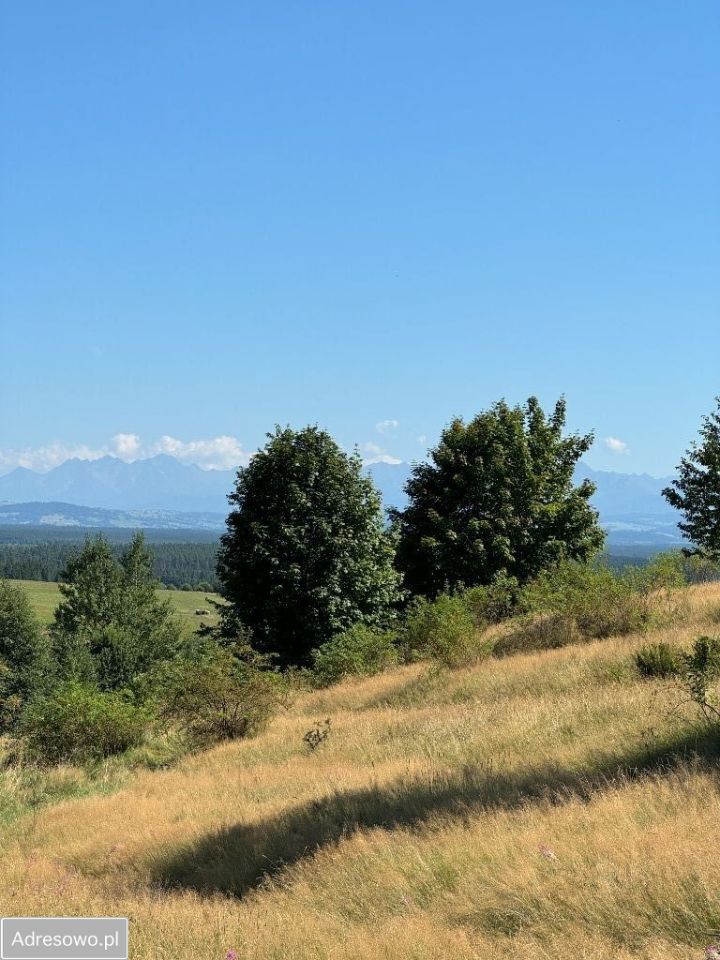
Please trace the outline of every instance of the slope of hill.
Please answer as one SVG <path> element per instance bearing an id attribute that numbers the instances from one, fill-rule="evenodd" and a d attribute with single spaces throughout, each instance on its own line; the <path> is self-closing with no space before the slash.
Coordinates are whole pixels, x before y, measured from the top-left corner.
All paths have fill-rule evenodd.
<path id="1" fill-rule="evenodd" d="M 681 698 L 668 681 L 643 681 L 631 670 L 631 654 L 649 637 L 628 637 L 481 663 L 473 668 L 438 674 L 419 664 L 321 692 L 304 694 L 260 736 L 188 758 L 173 769 L 119 774 L 111 764 L 95 784 L 70 768 L 57 772 L 56 794 L 92 789 L 95 795 L 34 809 L 0 830 L 3 859 L 0 900 L 8 914 L 129 916 L 134 960 L 279 960 L 505 960 L 516 957 L 555 960 L 698 960 L 720 926 L 720 898 L 714 852 L 720 844 L 719 776 L 716 762 L 691 759 L 703 743 L 683 712 L 666 709 Z M 651 637 L 686 644 L 718 618 L 720 587 L 692 588 L 690 620 Z M 302 737 L 318 717 L 332 719 L 330 736 L 318 750 L 309 751 Z M 0 802 L 19 785 L 0 772 Z"/>

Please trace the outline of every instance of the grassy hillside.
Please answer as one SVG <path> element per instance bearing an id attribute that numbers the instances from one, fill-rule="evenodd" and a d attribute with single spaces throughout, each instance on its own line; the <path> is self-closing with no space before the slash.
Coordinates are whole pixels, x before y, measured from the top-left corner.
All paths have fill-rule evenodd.
<path id="1" fill-rule="evenodd" d="M 632 636 L 489 661 L 470 669 L 436 673 L 421 665 L 400 668 L 374 678 L 303 695 L 257 739 L 221 746 L 163 771 L 133 773 L 117 792 L 56 803 L 1 828 L 0 907 L 7 914 L 128 915 L 134 960 L 222 960 L 231 948 L 244 960 L 445 960 L 536 958 L 564 960 L 693 960 L 720 934 L 720 903 L 716 852 L 720 846 L 720 772 L 673 681 L 642 681 L 632 669 L 632 653 L 649 638 Z M 720 585 L 693 588 L 691 621 L 656 634 L 681 645 L 717 627 L 720 616 Z M 303 733 L 326 716 L 332 720 L 329 739 L 312 753 L 303 742 Z"/>
<path id="2" fill-rule="evenodd" d="M 196 591 L 170 591 L 162 590 L 157 593 L 163 598 L 169 599 L 174 609 L 195 628 L 201 623 L 213 623 L 217 620 L 214 609 L 207 599 L 219 600 L 219 596 Z M 31 581 L 11 581 L 26 591 L 36 613 L 44 623 L 48 623 L 52 620 L 54 611 L 59 601 L 60 596 L 57 584 L 53 582 Z M 199 616 L 194 612 L 198 609 L 205 609 L 209 611 L 208 616 Z"/>

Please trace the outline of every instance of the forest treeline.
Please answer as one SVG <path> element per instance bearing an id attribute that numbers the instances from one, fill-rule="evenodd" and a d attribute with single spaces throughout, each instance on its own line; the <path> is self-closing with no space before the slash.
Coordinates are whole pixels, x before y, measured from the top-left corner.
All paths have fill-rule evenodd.
<path id="1" fill-rule="evenodd" d="M 152 544 L 153 576 L 163 585 L 180 589 L 189 587 L 216 590 L 219 585 L 216 569 L 219 542 L 157 542 Z M 69 560 L 81 550 L 84 541 L 73 542 L 63 541 L 48 541 L 33 543 L 0 543 L 0 579 L 50 581 L 58 581 Z M 120 543 L 110 544 L 114 557 L 118 560 L 126 546 Z"/>

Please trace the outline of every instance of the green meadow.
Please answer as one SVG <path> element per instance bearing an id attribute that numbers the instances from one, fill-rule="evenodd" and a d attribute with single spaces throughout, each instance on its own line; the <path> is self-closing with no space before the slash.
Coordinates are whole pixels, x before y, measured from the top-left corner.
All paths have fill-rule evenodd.
<path id="1" fill-rule="evenodd" d="M 158 595 L 164 599 L 169 599 L 174 610 L 186 621 L 195 626 L 205 623 L 212 624 L 217 623 L 217 616 L 212 601 L 220 601 L 219 595 L 199 591 L 159 590 Z M 22 586 L 29 598 L 38 617 L 46 624 L 52 621 L 54 612 L 60 600 L 60 595 L 57 583 L 50 582 L 22 580 L 14 582 Z M 207 616 L 198 615 L 196 611 L 202 609 L 209 611 Z"/>

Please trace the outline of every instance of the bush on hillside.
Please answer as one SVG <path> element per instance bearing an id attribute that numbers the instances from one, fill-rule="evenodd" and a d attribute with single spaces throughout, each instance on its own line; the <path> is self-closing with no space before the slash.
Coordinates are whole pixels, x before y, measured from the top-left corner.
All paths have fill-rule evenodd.
<path id="1" fill-rule="evenodd" d="M 496 575 L 490 585 L 473 587 L 463 594 L 464 599 L 470 610 L 478 627 L 501 622 L 512 616 L 516 609 L 520 594 L 520 589 L 518 581 L 503 571 Z"/>
<path id="2" fill-rule="evenodd" d="M 643 610 L 632 584 L 624 574 L 618 574 L 609 568 L 597 565 L 588 565 L 569 562 L 542 574 L 523 591 L 522 604 L 524 610 L 528 615 L 561 616 L 573 621 L 582 637 L 594 639 L 633 632 L 643 627 Z"/>
<path id="3" fill-rule="evenodd" d="M 217 646 L 212 640 L 200 644 L 187 659 L 180 659 L 160 664 L 147 679 L 146 687 L 161 719 L 185 732 L 196 746 L 250 736 L 260 731 L 273 716 L 286 693 L 284 677 L 261 668 L 264 664 L 248 650 L 239 651 Z"/>
<path id="4" fill-rule="evenodd" d="M 715 582 L 720 580 L 720 563 L 709 558 L 698 554 L 692 554 L 688 555 L 681 555 L 680 561 L 683 574 L 687 583 L 694 584 L 701 584 Z"/>
<path id="5" fill-rule="evenodd" d="M 350 676 L 370 676 L 380 672 L 397 661 L 398 656 L 392 633 L 375 631 L 363 624 L 357 624 L 312 652 L 312 671 L 318 686 L 328 686 Z"/>
<path id="6" fill-rule="evenodd" d="M 715 726 L 720 727 L 720 637 L 703 636 L 696 640 L 690 653 L 685 657 L 684 670 L 686 686 L 691 698 L 698 706 L 704 718 Z"/>
<path id="7" fill-rule="evenodd" d="M 61 683 L 50 695 L 31 702 L 20 717 L 19 731 L 25 755 L 31 760 L 43 764 L 56 764 L 61 762 L 84 763 L 99 760 L 141 744 L 151 718 L 147 710 L 136 705 L 118 693 L 104 693 L 92 686 L 72 681 Z"/>
<path id="8" fill-rule="evenodd" d="M 407 660 L 430 658 L 448 667 L 456 667 L 470 662 L 488 653 L 489 649 L 476 625 L 472 612 L 462 596 L 442 594 L 432 602 L 422 598 L 417 599 L 410 607 L 399 632 L 398 642 Z"/>
<path id="9" fill-rule="evenodd" d="M 98 686 L 104 690 L 118 690 L 131 685 L 135 678 L 149 670 L 155 662 L 173 659 L 181 649 L 180 628 L 175 622 L 157 624 L 143 633 L 131 624 L 118 623 L 82 629 L 74 634 L 57 634 L 55 650 L 65 665 L 63 670 L 65 677 Z"/>
<path id="10" fill-rule="evenodd" d="M 520 604 L 526 614 L 559 614 L 574 620 L 580 634 L 586 639 L 595 639 L 641 631 L 651 626 L 677 618 L 682 612 L 682 599 L 677 590 L 684 582 L 678 558 L 667 555 L 658 558 L 645 568 L 629 568 L 619 573 L 604 565 L 566 562 L 542 574 L 524 589 Z"/>
<path id="11" fill-rule="evenodd" d="M 527 650 L 553 649 L 574 643 L 643 631 L 650 627 L 673 622 L 685 614 L 686 599 L 679 588 L 684 582 L 679 555 L 660 555 L 645 568 L 628 568 L 621 573 L 598 563 L 586 564 L 566 561 L 543 573 L 520 591 L 516 607 L 521 616 L 498 638 L 494 648 L 497 655 Z"/>
<path id="12" fill-rule="evenodd" d="M 543 613 L 536 615 L 522 617 L 510 625 L 508 629 L 496 638 L 492 652 L 497 656 L 504 656 L 516 653 L 555 649 L 583 641 L 583 637 L 574 618 L 562 613 Z"/>
<path id="13" fill-rule="evenodd" d="M 677 676 L 682 672 L 684 660 L 682 653 L 678 648 L 665 642 L 660 642 L 646 645 L 635 653 L 635 665 L 641 676 L 645 678 L 667 678 Z"/>

